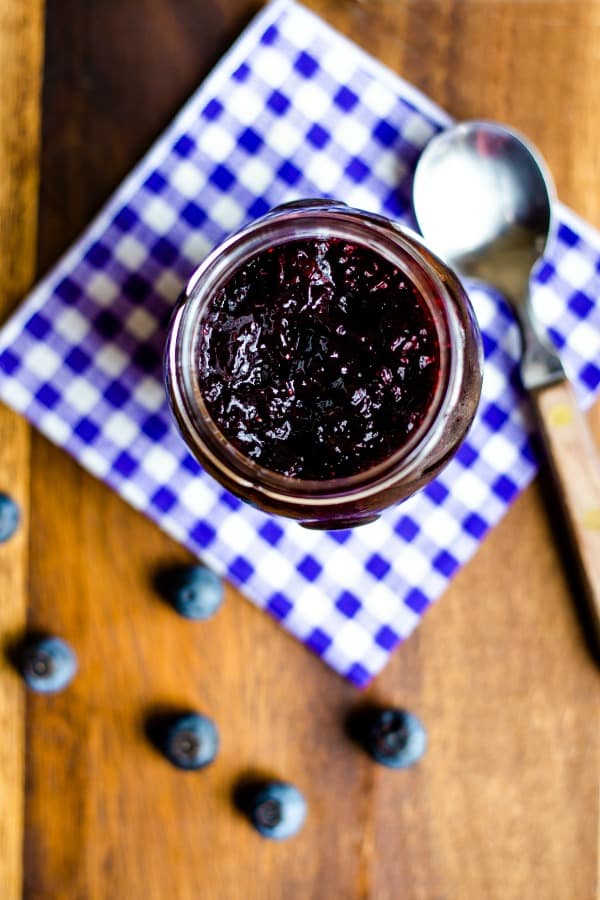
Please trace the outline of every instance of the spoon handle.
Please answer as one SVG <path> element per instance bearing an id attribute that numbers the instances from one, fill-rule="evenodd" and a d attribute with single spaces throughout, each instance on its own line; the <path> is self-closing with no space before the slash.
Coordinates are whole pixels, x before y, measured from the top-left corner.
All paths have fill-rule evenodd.
<path id="1" fill-rule="evenodd" d="M 578 407 L 571 385 L 566 379 L 531 392 L 534 407 L 538 416 L 541 433 L 576 556 L 580 564 L 581 573 L 595 629 L 595 638 L 600 642 L 600 458 L 585 417 Z"/>

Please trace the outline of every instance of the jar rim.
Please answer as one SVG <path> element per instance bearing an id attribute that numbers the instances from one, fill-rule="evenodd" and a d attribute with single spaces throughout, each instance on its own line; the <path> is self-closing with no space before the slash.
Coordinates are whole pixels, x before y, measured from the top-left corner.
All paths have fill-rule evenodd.
<path id="1" fill-rule="evenodd" d="M 165 362 L 167 383 L 178 425 L 206 468 L 235 492 L 250 492 L 269 503 L 298 506 L 299 516 L 303 506 L 328 507 L 346 500 L 355 501 L 381 492 L 400 478 L 410 475 L 429 445 L 435 442 L 461 378 L 461 359 L 453 350 L 455 333 L 461 327 L 451 302 L 451 289 L 440 276 L 433 256 L 415 233 L 375 214 L 352 209 L 344 204 L 320 200 L 295 203 L 274 210 L 228 238 L 210 253 L 190 277 L 173 321 Z M 386 458 L 349 476 L 329 479 L 307 479 L 284 475 L 261 466 L 235 448 L 215 423 L 204 403 L 194 364 L 194 352 L 203 315 L 216 291 L 247 261 L 265 249 L 309 237 L 339 237 L 367 247 L 400 267 L 415 285 L 429 311 L 437 333 L 439 349 L 439 373 L 433 397 L 426 415 L 408 440 Z"/>

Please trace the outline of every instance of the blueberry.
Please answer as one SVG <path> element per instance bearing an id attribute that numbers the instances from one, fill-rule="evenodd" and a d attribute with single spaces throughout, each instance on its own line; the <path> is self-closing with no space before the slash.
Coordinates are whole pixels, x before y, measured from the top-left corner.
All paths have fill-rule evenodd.
<path id="1" fill-rule="evenodd" d="M 193 565 L 173 569 L 159 576 L 159 590 L 164 597 L 175 609 L 180 615 L 193 620 L 201 620 L 209 618 L 219 609 L 223 599 L 223 581 L 215 572 L 201 565 Z"/>
<path id="2" fill-rule="evenodd" d="M 193 770 L 202 768 L 213 762 L 218 752 L 219 742 L 218 730 L 212 720 L 200 714 L 190 713 L 178 717 L 172 720 L 166 731 L 163 742 L 163 751 L 168 760 L 175 766 L 182 769 Z"/>
<path id="3" fill-rule="evenodd" d="M 20 518 L 20 513 L 18 505 L 11 497 L 4 493 L 0 493 L 0 543 L 8 541 L 14 534 L 18 526 Z"/>
<path id="4" fill-rule="evenodd" d="M 256 786 L 248 792 L 245 802 L 245 810 L 251 822 L 258 832 L 265 837 L 278 840 L 291 837 L 299 832 L 306 818 L 307 808 L 306 802 L 303 796 L 295 786 L 283 782 L 271 781 Z"/>
<path id="5" fill-rule="evenodd" d="M 398 769 L 412 766 L 424 755 L 427 744 L 426 732 L 420 720 L 410 712 L 394 708 L 371 709 L 362 716 L 362 724 L 359 739 L 372 758 L 378 762 L 389 767 Z"/>
<path id="6" fill-rule="evenodd" d="M 21 670 L 27 686 L 34 691 L 42 693 L 52 693 L 61 691 L 71 682 L 77 671 L 77 658 L 72 648 L 64 641 L 57 637 L 45 637 L 26 644 L 21 654 Z"/>

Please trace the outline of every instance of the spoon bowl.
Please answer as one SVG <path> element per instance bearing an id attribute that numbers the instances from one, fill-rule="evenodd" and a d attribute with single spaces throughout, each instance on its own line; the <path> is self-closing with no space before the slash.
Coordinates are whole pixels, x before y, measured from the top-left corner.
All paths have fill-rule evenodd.
<path id="1" fill-rule="evenodd" d="M 496 287 L 516 305 L 526 302 L 531 269 L 546 247 L 552 224 L 552 204 L 555 194 L 552 178 L 539 154 L 522 136 L 502 126 L 487 122 L 470 122 L 461 124 L 442 133 L 427 146 L 418 164 L 413 187 L 414 206 L 420 228 L 433 250 L 462 273 L 482 280 Z"/>

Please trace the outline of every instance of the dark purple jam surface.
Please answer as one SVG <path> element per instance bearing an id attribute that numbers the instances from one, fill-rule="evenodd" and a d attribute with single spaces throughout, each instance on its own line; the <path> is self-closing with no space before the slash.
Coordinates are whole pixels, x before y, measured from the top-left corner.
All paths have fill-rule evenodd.
<path id="1" fill-rule="evenodd" d="M 198 353 L 200 383 L 208 411 L 221 432 L 242 453 L 270 471 L 304 479 L 325 479 L 351 476 L 386 459 L 404 445 L 430 408 L 439 372 L 439 348 L 432 318 L 416 287 L 393 264 L 367 248 L 338 239 L 293 241 L 263 252 L 235 272 L 227 284 L 214 296 L 203 321 Z"/>

